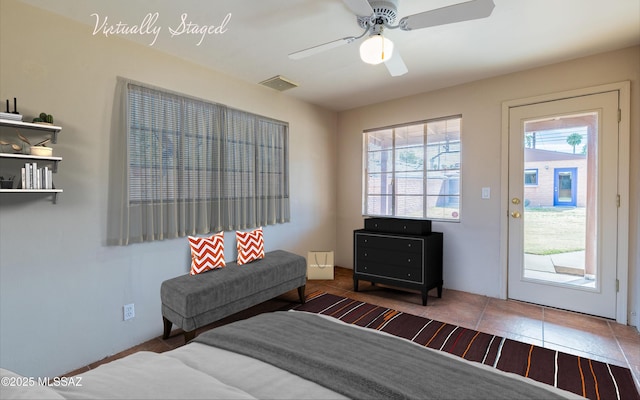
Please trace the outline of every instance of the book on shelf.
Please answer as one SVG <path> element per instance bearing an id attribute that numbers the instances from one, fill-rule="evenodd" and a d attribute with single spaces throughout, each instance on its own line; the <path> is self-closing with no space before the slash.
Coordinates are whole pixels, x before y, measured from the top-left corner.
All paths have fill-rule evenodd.
<path id="1" fill-rule="evenodd" d="M 20 188 L 27 190 L 49 190 L 53 189 L 53 180 L 52 175 L 53 171 L 48 167 L 38 168 L 37 163 L 33 162 L 34 163 L 26 163 L 24 167 L 21 170 L 21 183 Z"/>
<path id="2" fill-rule="evenodd" d="M 0 119 L 10 120 L 15 121 L 21 121 L 23 120 L 23 116 L 21 114 L 2 112 L 0 112 Z"/>

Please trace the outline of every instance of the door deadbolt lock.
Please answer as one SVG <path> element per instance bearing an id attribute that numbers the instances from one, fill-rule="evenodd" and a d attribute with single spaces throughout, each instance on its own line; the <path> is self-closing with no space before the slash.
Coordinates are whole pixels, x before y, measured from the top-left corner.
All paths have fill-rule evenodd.
<path id="1" fill-rule="evenodd" d="M 514 198 L 516 197 L 512 198 L 511 202 L 516 205 L 519 204 L 521 203 L 519 202 L 521 202 L 519 198 Z"/>

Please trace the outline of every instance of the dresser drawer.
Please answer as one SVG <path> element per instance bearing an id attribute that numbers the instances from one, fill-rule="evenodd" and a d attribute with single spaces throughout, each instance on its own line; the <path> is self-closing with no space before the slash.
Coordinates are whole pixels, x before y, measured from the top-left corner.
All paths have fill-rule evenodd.
<path id="1" fill-rule="evenodd" d="M 421 268 L 423 264 L 422 256 L 422 252 L 410 252 L 390 251 L 382 248 L 374 247 L 359 247 L 356 251 L 356 261 L 359 262 L 372 261 L 393 266 L 398 266 L 410 268 Z"/>
<path id="2" fill-rule="evenodd" d="M 364 225 L 366 230 L 379 232 L 400 234 L 427 235 L 431 233 L 431 220 L 421 220 L 403 219 L 384 217 L 378 217 L 376 218 L 368 218 L 364 220 Z"/>
<path id="3" fill-rule="evenodd" d="M 359 260 L 355 263 L 355 272 L 360 274 L 376 276 L 418 283 L 422 283 L 424 281 L 422 271 L 422 266 L 418 264 L 412 265 L 392 265 L 388 263 L 380 262 L 380 260 L 367 259 Z"/>
<path id="4" fill-rule="evenodd" d="M 423 239 L 407 238 L 395 236 L 368 234 L 356 234 L 356 248 L 371 248 L 382 249 L 390 251 L 393 251 L 422 254 L 423 243 Z"/>

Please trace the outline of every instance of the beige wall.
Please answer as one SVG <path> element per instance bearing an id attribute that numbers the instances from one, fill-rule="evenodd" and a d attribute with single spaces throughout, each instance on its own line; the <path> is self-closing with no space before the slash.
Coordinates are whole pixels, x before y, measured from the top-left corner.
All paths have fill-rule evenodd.
<path id="1" fill-rule="evenodd" d="M 312 248 L 333 248 L 335 244 L 336 113 L 295 100 L 279 92 L 254 84 L 246 83 L 117 37 L 91 36 L 91 28 L 12 0 L 1 0 L 0 5 L 0 99 L 18 97 L 19 112 L 30 117 L 45 111 L 54 115 L 56 123 L 63 127 L 53 153 L 64 158 L 54 179 L 63 192 L 54 206 L 48 198 L 0 194 L 0 365 L 28 376 L 51 376 L 75 369 L 160 335 L 162 331 L 159 290 L 162 280 L 188 272 L 189 254 L 187 242 L 181 239 L 119 247 L 105 247 L 109 166 L 109 134 L 116 77 L 121 76 L 285 121 L 290 122 L 290 161 L 291 223 L 265 227 L 266 250 L 285 249 L 304 255 Z M 122 305 L 135 303 L 136 318 L 122 322 Z M 226 257 L 234 256 L 234 232 L 226 232 Z"/>
<path id="2" fill-rule="evenodd" d="M 637 313 L 640 306 L 640 278 L 638 233 L 640 222 L 640 151 L 639 113 L 640 46 L 630 48 L 493 78 L 351 110 L 340 113 L 338 123 L 338 207 L 336 264 L 352 267 L 352 230 L 364 227 L 361 213 L 362 189 L 362 130 L 421 120 L 462 114 L 462 188 L 461 219 L 459 223 L 434 223 L 434 230 L 444 231 L 444 287 L 497 297 L 506 293 L 506 278 L 501 257 L 501 225 L 500 193 L 505 182 L 501 182 L 502 161 L 501 156 L 502 102 L 512 100 L 629 80 L 631 81 L 631 184 L 629 289 L 628 310 L 631 323 L 637 325 Z M 482 187 L 491 187 L 491 199 L 481 199 Z"/>

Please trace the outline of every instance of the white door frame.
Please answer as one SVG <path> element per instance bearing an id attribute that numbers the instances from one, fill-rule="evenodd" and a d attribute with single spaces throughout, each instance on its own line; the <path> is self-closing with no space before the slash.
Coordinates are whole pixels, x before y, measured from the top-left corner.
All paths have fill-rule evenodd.
<path id="1" fill-rule="evenodd" d="M 506 300 L 508 285 L 508 225 L 509 197 L 508 193 L 509 171 L 509 108 L 514 107 L 612 91 L 619 91 L 620 120 L 619 127 L 618 192 L 620 199 L 620 206 L 618 210 L 618 239 L 616 277 L 619 284 L 616 300 L 616 322 L 627 325 L 629 256 L 629 206 L 630 172 L 630 81 L 613 83 L 580 89 L 506 101 L 502 103 L 501 161 L 500 222 L 500 260 L 501 264 L 500 289 L 501 298 Z"/>

